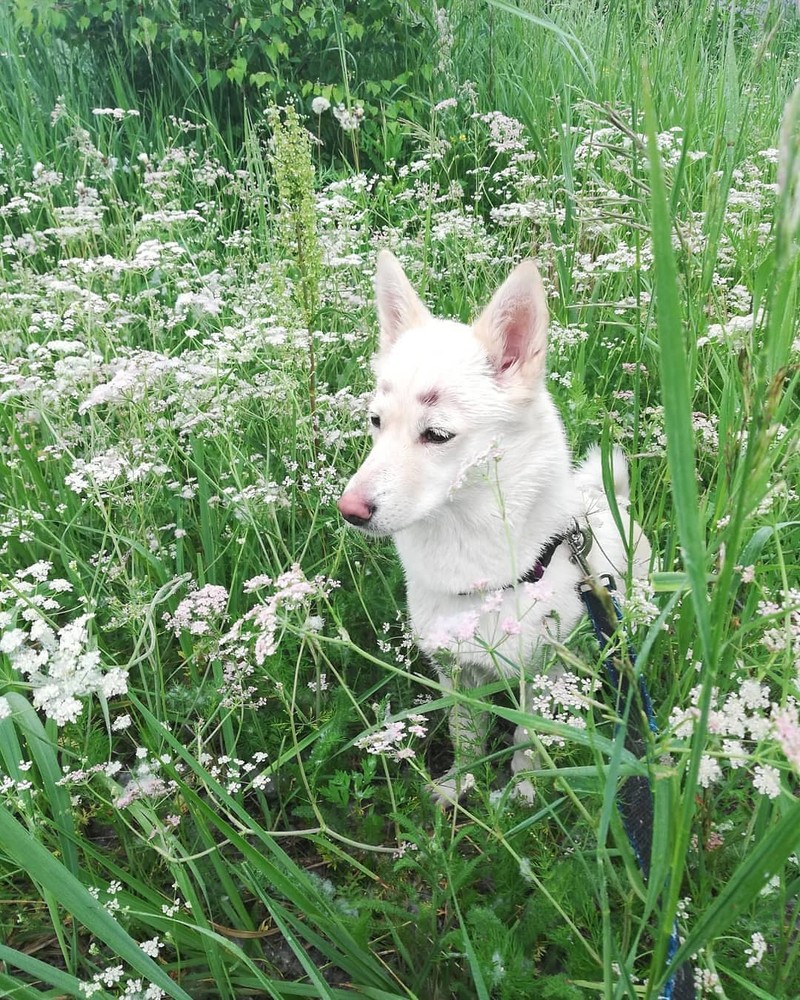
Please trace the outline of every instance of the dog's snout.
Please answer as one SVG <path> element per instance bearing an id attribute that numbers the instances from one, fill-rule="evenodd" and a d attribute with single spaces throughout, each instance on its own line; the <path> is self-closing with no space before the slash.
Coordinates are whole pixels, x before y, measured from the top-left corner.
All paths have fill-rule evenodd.
<path id="1" fill-rule="evenodd" d="M 375 505 L 367 501 L 354 491 L 344 493 L 337 503 L 340 512 L 346 521 L 356 526 L 362 527 L 369 523 L 375 511 Z"/>

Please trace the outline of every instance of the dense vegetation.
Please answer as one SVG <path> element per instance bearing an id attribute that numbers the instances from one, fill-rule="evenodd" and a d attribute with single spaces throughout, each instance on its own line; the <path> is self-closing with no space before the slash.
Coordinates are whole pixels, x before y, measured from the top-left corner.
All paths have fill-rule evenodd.
<path id="1" fill-rule="evenodd" d="M 676 915 L 701 996 L 788 998 L 800 995 L 800 804 L 798 504 L 798 227 L 800 223 L 800 91 L 793 90 L 800 51 L 800 21 L 792 6 L 685 0 L 467 2 L 261 3 L 14 0 L 0 16 L 0 991 L 12 997 L 267 997 L 498 998 L 658 997 L 668 975 L 667 941 Z M 366 450 L 365 419 L 376 330 L 371 285 L 377 247 L 391 247 L 436 313 L 470 319 L 517 260 L 536 257 L 551 300 L 550 382 L 575 452 L 620 442 L 630 457 L 635 512 L 658 553 L 649 586 L 630 595 L 624 615 L 659 716 L 647 762 L 657 802 L 654 872 L 645 886 L 614 808 L 614 790 L 631 768 L 609 710 L 595 694 L 603 663 L 587 627 L 559 652 L 565 673 L 557 685 L 545 678 L 531 728 L 539 750 L 534 806 L 515 800 L 508 785 L 513 689 L 481 693 L 496 720 L 495 742 L 464 805 L 446 815 L 431 803 L 424 783 L 449 764 L 443 710 L 461 695 L 441 693 L 404 623 L 402 574 L 390 543 L 370 544 L 340 523 L 334 501 Z"/>

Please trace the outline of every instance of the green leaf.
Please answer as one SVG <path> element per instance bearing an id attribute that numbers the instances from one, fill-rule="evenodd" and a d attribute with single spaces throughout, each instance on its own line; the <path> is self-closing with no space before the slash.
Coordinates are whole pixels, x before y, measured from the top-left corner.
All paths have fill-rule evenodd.
<path id="1" fill-rule="evenodd" d="M 453 880 L 448 880 L 451 890 L 451 898 L 456 912 L 475 989 L 476 1000 L 490 1000 L 490 996 L 477 955 L 459 906 L 458 899 Z"/>
<path id="2" fill-rule="evenodd" d="M 223 80 L 225 76 L 224 72 L 220 70 L 209 68 L 207 71 L 207 78 L 209 86 L 212 91 L 217 89 L 217 88 Z"/>
<path id="3" fill-rule="evenodd" d="M 330 988 L 320 975 L 315 964 L 297 939 L 286 922 L 282 919 L 281 912 L 288 915 L 276 901 L 272 901 L 265 897 L 264 901 L 272 918 L 279 929 L 284 940 L 288 943 L 299 962 L 304 969 L 309 979 L 316 989 L 321 1000 L 330 1000 L 331 996 Z"/>
<path id="4" fill-rule="evenodd" d="M 46 731 L 34 708 L 23 695 L 11 691 L 6 697 L 12 709 L 12 719 L 18 731 L 25 737 L 32 759 L 36 765 L 42 785 L 48 809 L 58 833 L 60 849 L 66 865 L 74 875 L 78 875 L 79 865 L 75 841 L 76 836 L 68 789 L 59 784 L 63 776 L 58 763 L 57 747 Z"/>
<path id="5" fill-rule="evenodd" d="M 731 12 L 726 46 L 723 87 L 724 91 L 725 137 L 728 149 L 731 155 L 738 141 L 740 132 L 740 91 L 734 34 L 735 18 Z"/>
<path id="6" fill-rule="evenodd" d="M 139 28 L 139 40 L 148 48 L 155 40 L 158 33 L 158 24 L 146 16 L 138 16 L 136 20 Z"/>
<path id="7" fill-rule="evenodd" d="M 686 572 L 690 585 L 703 654 L 708 663 L 711 650 L 711 634 L 706 569 L 706 553 L 697 488 L 690 374 L 677 273 L 671 241 L 672 227 L 657 140 L 657 125 L 651 98 L 646 105 L 652 200 L 651 204 L 658 336 L 660 352 L 660 376 L 667 445 L 667 456 L 673 491 L 673 498 Z"/>
<path id="8" fill-rule="evenodd" d="M 232 82 L 239 84 L 243 83 L 247 68 L 247 59 L 241 56 L 235 58 L 226 72 L 227 78 Z"/>

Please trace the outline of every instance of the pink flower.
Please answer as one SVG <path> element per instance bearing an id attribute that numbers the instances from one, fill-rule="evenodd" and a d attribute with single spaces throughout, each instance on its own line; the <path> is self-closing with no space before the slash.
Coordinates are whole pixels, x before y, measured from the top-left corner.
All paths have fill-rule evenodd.
<path id="1" fill-rule="evenodd" d="M 773 712 L 772 717 L 775 737 L 790 763 L 796 770 L 800 771 L 800 720 L 798 720 L 798 711 L 796 706 L 788 706 Z"/>
<path id="2" fill-rule="evenodd" d="M 456 643 L 468 641 L 474 638 L 479 625 L 479 614 L 475 611 L 469 611 L 450 617 L 443 617 L 437 620 L 426 638 L 427 643 L 438 649 L 452 649 Z"/>
<path id="3" fill-rule="evenodd" d="M 229 595 L 224 587 L 210 584 L 192 592 L 179 603 L 174 615 L 164 614 L 164 620 L 177 637 L 184 629 L 193 635 L 206 635 L 211 631 L 210 620 L 221 620 L 225 613 Z"/>
<path id="4" fill-rule="evenodd" d="M 533 583 L 524 583 L 523 588 L 526 596 L 533 601 L 546 601 L 552 599 L 555 593 L 553 587 L 540 580 Z"/>
<path id="5" fill-rule="evenodd" d="M 454 621 L 452 633 L 454 638 L 458 641 L 467 641 L 475 637 L 479 623 L 479 618 L 477 612 L 471 611 L 458 615 Z"/>
<path id="6" fill-rule="evenodd" d="M 495 590 L 486 595 L 481 610 L 485 613 L 490 613 L 498 610 L 502 604 L 504 596 L 503 591 L 499 590 Z"/>

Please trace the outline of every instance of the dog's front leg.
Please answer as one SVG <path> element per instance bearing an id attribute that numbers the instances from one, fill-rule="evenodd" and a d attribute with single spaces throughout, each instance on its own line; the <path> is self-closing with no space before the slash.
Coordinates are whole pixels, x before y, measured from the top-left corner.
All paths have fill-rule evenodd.
<path id="1" fill-rule="evenodd" d="M 455 805 L 458 801 L 474 784 L 474 776 L 466 770 L 470 763 L 480 759 L 484 754 L 489 722 L 489 714 L 458 703 L 450 710 L 449 721 L 449 728 L 454 751 L 454 767 L 439 779 L 432 782 L 430 786 L 431 795 L 435 802 L 444 808 Z M 448 682 L 448 687 L 453 686 Z"/>

